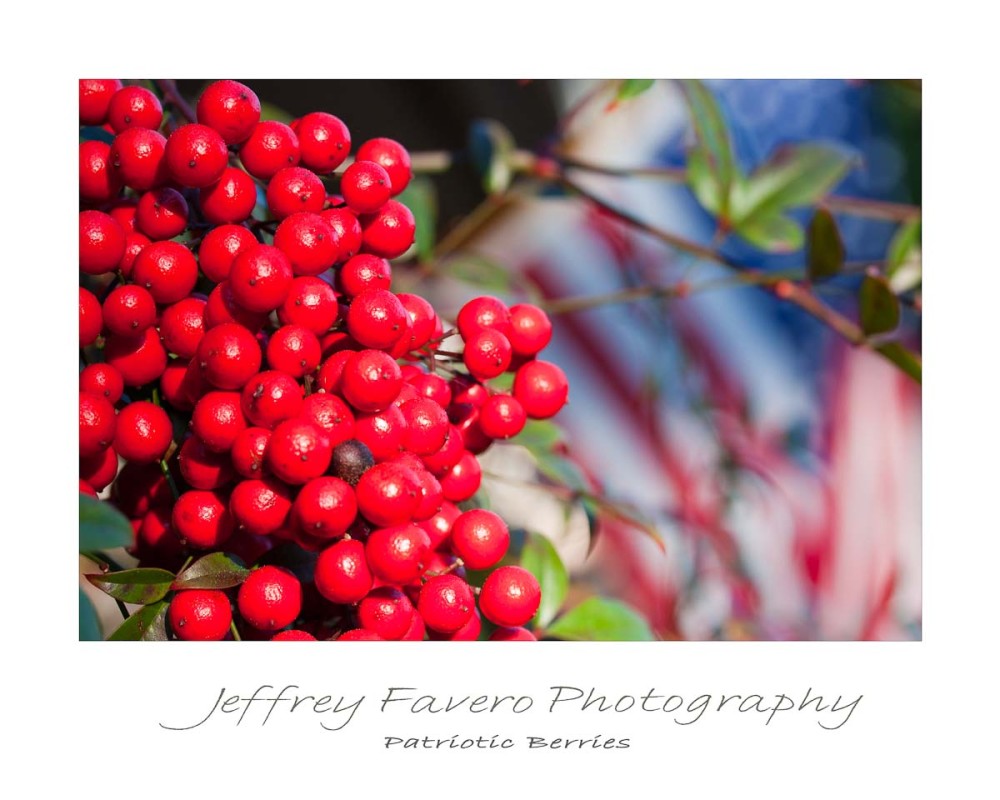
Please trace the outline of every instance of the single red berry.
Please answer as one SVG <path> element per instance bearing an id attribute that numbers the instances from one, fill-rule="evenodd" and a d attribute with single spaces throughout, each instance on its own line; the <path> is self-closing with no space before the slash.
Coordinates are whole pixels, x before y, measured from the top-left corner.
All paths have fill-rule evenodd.
<path id="1" fill-rule="evenodd" d="M 451 528 L 454 522 L 462 512 L 455 504 L 448 501 L 442 501 L 440 510 L 428 519 L 417 523 L 430 536 L 430 546 L 436 550 L 443 547 L 449 539 Z"/>
<path id="2" fill-rule="evenodd" d="M 293 325 L 285 325 L 274 332 L 268 343 L 266 351 L 267 362 L 272 369 L 279 370 L 297 378 L 310 374 L 318 368 L 321 358 L 321 350 L 319 341 L 316 335 L 304 327 Z"/>
<path id="3" fill-rule="evenodd" d="M 397 195 L 405 189 L 412 177 L 412 170 L 410 157 L 408 151 L 400 144 L 392 139 L 384 138 L 376 138 L 364 142 L 359 148 L 356 155 L 357 161 L 370 161 L 378 164 L 387 172 L 391 182 L 393 196 Z"/>
<path id="4" fill-rule="evenodd" d="M 284 325 L 297 325 L 305 328 L 318 336 L 327 333 L 338 318 L 338 305 L 335 292 L 327 282 L 314 276 L 302 276 L 294 279 L 287 297 L 278 311 L 279 320 Z"/>
<path id="5" fill-rule="evenodd" d="M 439 478 L 445 498 L 455 503 L 459 503 L 469 499 L 477 492 L 481 484 L 482 470 L 477 459 L 471 452 L 465 451 L 454 466 Z"/>
<path id="6" fill-rule="evenodd" d="M 246 478 L 260 478 L 264 473 L 264 468 L 267 446 L 271 436 L 271 431 L 265 428 L 257 427 L 248 427 L 239 434 L 233 444 L 229 454 L 233 466 L 238 474 Z"/>
<path id="7" fill-rule="evenodd" d="M 153 241 L 171 239 L 182 233 L 188 225 L 188 204 L 182 195 L 174 189 L 165 187 L 151 190 L 143 194 L 139 201 L 136 217 L 136 224 L 140 232 Z"/>
<path id="8" fill-rule="evenodd" d="M 293 505 L 293 517 L 302 530 L 315 538 L 328 539 L 343 535 L 353 523 L 357 515 L 357 504 L 354 491 L 345 481 L 335 477 L 323 476 L 309 481 L 301 489 Z"/>
<path id="9" fill-rule="evenodd" d="M 340 393 L 343 370 L 347 362 L 356 351 L 349 349 L 335 351 L 323 362 L 317 375 L 317 381 L 319 388 L 326 392 L 333 393 Z"/>
<path id="10" fill-rule="evenodd" d="M 277 308 L 282 304 L 289 293 L 294 276 L 290 262 L 283 252 L 274 246 L 260 244 L 241 252 L 233 262 L 228 279 L 234 301 L 245 309 L 256 312 L 269 312 Z"/>
<path id="11" fill-rule="evenodd" d="M 474 614 L 475 600 L 469 584 L 461 578 L 453 574 L 446 574 L 430 578 L 421 588 L 417 609 L 427 627 L 441 633 L 454 633 L 464 626 Z"/>
<path id="12" fill-rule="evenodd" d="M 99 211 L 90 210 L 79 212 L 79 266 L 81 271 L 90 275 L 100 275 L 115 270 L 123 255 L 125 248 L 125 233 L 121 226 L 109 215 Z"/>
<path id="13" fill-rule="evenodd" d="M 372 253 L 388 259 L 396 258 L 404 254 L 414 242 L 415 222 L 412 212 L 403 204 L 394 200 L 388 200 L 376 213 L 363 216 L 360 220 L 362 228 L 362 244 L 366 252 Z"/>
<path id="14" fill-rule="evenodd" d="M 282 219 L 297 212 L 310 212 L 317 213 L 323 210 L 326 194 L 321 180 L 310 170 L 300 167 L 286 167 L 275 173 L 268 183 L 266 194 L 267 205 L 274 219 Z"/>
<path id="15" fill-rule="evenodd" d="M 137 232 L 127 232 L 125 239 L 126 244 L 124 253 L 118 265 L 118 269 L 126 280 L 131 280 L 132 272 L 135 260 L 145 247 L 151 243 L 150 239 L 141 233 Z"/>
<path id="16" fill-rule="evenodd" d="M 478 570 L 490 568 L 499 562 L 507 552 L 510 540 L 508 527 L 501 517 L 494 512 L 483 509 L 472 509 L 461 514 L 454 522 L 451 529 L 451 550 L 471 569 Z"/>
<path id="17" fill-rule="evenodd" d="M 512 353 L 510 342 L 504 334 L 495 329 L 484 329 L 473 334 L 465 343 L 463 355 L 463 360 L 470 373 L 479 380 L 484 380 L 496 377 L 505 372 L 511 363 Z"/>
<path id="18" fill-rule="evenodd" d="M 193 358 L 196 354 L 198 345 L 205 333 L 204 316 L 206 301 L 197 297 L 188 297 L 165 308 L 161 314 L 160 331 L 166 350 L 185 359 Z"/>
<path id="19" fill-rule="evenodd" d="M 351 336 L 365 347 L 376 349 L 387 349 L 393 346 L 404 330 L 408 317 L 402 304 L 391 291 L 376 288 L 365 290 L 354 298 L 347 313 L 347 329 Z"/>
<path id="20" fill-rule="evenodd" d="M 168 304 L 175 303 L 191 294 L 197 281 L 198 271 L 196 259 L 189 249 L 182 244 L 171 241 L 159 241 L 146 245 L 133 262 L 132 277 L 133 282 L 148 289 L 158 304 Z"/>
<path id="21" fill-rule="evenodd" d="M 316 641 L 316 637 L 306 631 L 298 630 L 286 630 L 278 633 L 271 637 L 271 641 Z"/>
<path id="22" fill-rule="evenodd" d="M 276 476 L 287 483 L 294 485 L 301 485 L 324 474 L 331 461 L 332 449 L 322 432 L 312 423 L 297 419 L 283 421 L 276 426 L 267 448 L 267 465 Z"/>
<path id="23" fill-rule="evenodd" d="M 242 146 L 239 155 L 242 164 L 251 175 L 262 180 L 268 180 L 281 169 L 297 165 L 300 158 L 300 149 L 298 137 L 289 126 L 277 121 L 264 121 L 257 124 Z"/>
<path id="24" fill-rule="evenodd" d="M 206 589 L 190 589 L 178 591 L 170 601 L 167 615 L 170 626 L 177 638 L 183 641 L 222 641 L 229 632 L 232 619 L 232 612 L 229 599 L 223 591 Z"/>
<path id="25" fill-rule="evenodd" d="M 159 506 L 144 514 L 139 522 L 134 550 L 134 554 L 142 560 L 150 560 L 159 564 L 168 563 L 178 557 L 184 549 L 171 524 L 171 511 L 169 507 Z M 153 465 L 159 473 L 159 465 Z M 181 566 L 179 561 L 177 567 Z"/>
<path id="26" fill-rule="evenodd" d="M 246 428 L 247 424 L 240 407 L 240 393 L 231 391 L 210 391 L 202 396 L 195 405 L 191 417 L 191 427 L 193 432 L 211 450 L 218 452 L 228 452 L 239 434 Z"/>
<path id="27" fill-rule="evenodd" d="M 148 463 L 128 462 L 122 468 L 113 486 L 113 498 L 116 505 L 126 516 L 133 519 L 142 517 L 153 508 L 168 507 L 173 501 L 171 490 L 158 464 Z"/>
<path id="28" fill-rule="evenodd" d="M 375 460 L 380 462 L 391 459 L 403 452 L 407 426 L 407 422 L 399 408 L 391 404 L 388 408 L 373 414 L 359 414 L 355 421 L 354 437 L 368 448 Z"/>
<path id="29" fill-rule="evenodd" d="M 210 293 L 206 304 L 204 318 L 206 331 L 225 323 L 238 323 L 252 332 L 260 331 L 267 320 L 267 313 L 247 310 L 238 304 L 234 298 L 231 285 L 227 279 L 217 285 Z"/>
<path id="30" fill-rule="evenodd" d="M 255 337 L 247 328 L 235 323 L 223 323 L 207 331 L 202 337 L 198 345 L 196 358 L 206 380 L 215 388 L 235 390 L 241 389 L 259 371 L 262 360 L 261 348 Z"/>
<path id="31" fill-rule="evenodd" d="M 353 298 L 370 289 L 390 289 L 392 278 L 392 269 L 388 261 L 380 257 L 368 254 L 359 254 L 350 258 L 337 270 L 336 279 L 338 289 L 348 298 Z"/>
<path id="32" fill-rule="evenodd" d="M 357 612 L 359 622 L 364 629 L 374 632 L 383 640 L 399 640 L 409 630 L 415 610 L 409 598 L 399 589 L 391 587 L 380 587 L 374 589 L 359 603 Z"/>
<path id="33" fill-rule="evenodd" d="M 160 391 L 162 399 L 171 407 L 180 411 L 192 411 L 198 398 L 210 388 L 200 376 L 200 370 L 192 369 L 190 361 L 182 358 L 178 358 L 169 361 L 160 378 Z"/>
<path id="34" fill-rule="evenodd" d="M 242 222 L 250 217 L 257 202 L 256 184 L 251 176 L 239 169 L 227 166 L 217 181 L 199 190 L 199 203 L 206 221 L 218 225 Z"/>
<path id="35" fill-rule="evenodd" d="M 489 635 L 489 641 L 521 642 L 524 641 L 537 641 L 537 639 L 528 629 L 521 627 L 498 627 Z"/>
<path id="36" fill-rule="evenodd" d="M 242 584 L 238 593 L 237 602 L 239 613 L 247 623 L 258 630 L 267 631 L 276 631 L 292 623 L 299 615 L 302 605 L 302 587 L 298 579 L 289 571 L 279 567 L 267 565 L 253 571 Z"/>
<path id="37" fill-rule="evenodd" d="M 85 347 L 91 345 L 101 333 L 103 322 L 101 305 L 93 293 L 80 286 L 79 293 L 79 332 L 80 346 Z"/>
<path id="38" fill-rule="evenodd" d="M 122 81 L 115 79 L 79 79 L 79 120 L 81 125 L 102 125 L 107 119 L 110 102 L 115 93 L 122 88 Z"/>
<path id="39" fill-rule="evenodd" d="M 374 576 L 384 583 L 397 586 L 402 586 L 417 580 L 424 570 L 425 562 L 429 555 L 428 539 L 427 534 L 418 527 L 411 524 L 378 529 L 372 532 L 365 545 L 365 551 L 369 566 Z"/>
<path id="40" fill-rule="evenodd" d="M 480 408 L 473 406 L 453 403 L 449 408 L 449 416 L 459 431 L 465 448 L 472 454 L 477 455 L 483 452 L 492 445 L 493 439 L 486 435 L 479 424 Z"/>
<path id="41" fill-rule="evenodd" d="M 339 604 L 351 604 L 356 603 L 366 596 L 371 589 L 373 580 L 365 555 L 364 544 L 354 539 L 343 539 L 323 550 L 317 560 L 314 573 L 315 585 L 320 594 L 331 602 Z"/>
<path id="42" fill-rule="evenodd" d="M 144 192 L 163 184 L 168 177 L 165 159 L 166 139 L 158 132 L 143 128 L 131 128 L 117 135 L 111 144 L 109 155 L 109 163 L 113 176 L 119 183 L 139 192 Z"/>
<path id="43" fill-rule="evenodd" d="M 336 169 L 348 156 L 351 146 L 350 132 L 345 124 L 337 117 L 324 112 L 313 112 L 301 117 L 295 129 L 300 143 L 302 164 L 320 174 L 327 174 Z"/>
<path id="44" fill-rule="evenodd" d="M 170 446 L 173 436 L 172 424 L 166 412 L 160 407 L 146 401 L 135 401 L 126 406 L 119 412 L 114 442 L 115 449 L 125 460 L 143 462 L 152 462 L 160 460 Z"/>
<path id="45" fill-rule="evenodd" d="M 437 315 L 432 306 L 426 299 L 417 295 L 406 293 L 398 293 L 397 297 L 403 305 L 410 319 L 411 325 L 409 337 L 405 344 L 405 352 L 409 353 L 423 348 L 434 336 L 438 320 Z"/>
<path id="46" fill-rule="evenodd" d="M 508 335 L 513 351 L 516 355 L 528 357 L 535 355 L 548 345 L 552 336 L 552 324 L 546 313 L 538 307 L 532 304 L 518 304 L 510 307 L 510 330 Z"/>
<path id="47" fill-rule="evenodd" d="M 108 202 L 117 195 L 121 187 L 120 178 L 110 168 L 110 145 L 102 141 L 92 140 L 79 143 L 79 194 L 82 202 L 97 204 Z"/>
<path id="48" fill-rule="evenodd" d="M 269 477 L 260 479 L 254 478 L 242 481 L 236 484 L 230 497 L 230 510 L 239 525 L 251 534 L 263 536 L 271 534 L 278 530 L 284 525 L 292 506 L 289 488 L 279 481 Z"/>
<path id="49" fill-rule="evenodd" d="M 439 375 L 432 373 L 421 373 L 405 379 L 408 383 L 414 387 L 419 395 L 433 400 L 443 408 L 447 408 L 452 398 L 451 389 L 448 382 Z"/>
<path id="50" fill-rule="evenodd" d="M 423 463 L 431 473 L 440 479 L 452 469 L 466 452 L 464 441 L 461 431 L 454 425 L 450 425 L 444 444 L 438 451 L 420 457 Z"/>
<path id="51" fill-rule="evenodd" d="M 241 407 L 246 418 L 255 426 L 272 429 L 280 422 L 298 416 L 302 408 L 304 392 L 302 387 L 290 375 L 280 371 L 268 370 L 252 376 L 244 386 L 241 395 Z"/>
<path id="52" fill-rule="evenodd" d="M 339 642 L 358 641 L 384 641 L 374 632 L 362 628 L 347 630 L 335 639 Z"/>
<path id="53" fill-rule="evenodd" d="M 79 454 L 81 458 L 89 458 L 97 455 L 110 446 L 115 439 L 117 418 L 112 403 L 102 395 L 81 391 L 79 402 Z"/>
<path id="54" fill-rule="evenodd" d="M 182 186 L 192 188 L 206 187 L 217 182 L 222 176 L 228 164 L 228 152 L 226 143 L 220 134 L 210 127 L 195 123 L 189 123 L 176 128 L 167 140 L 165 152 L 165 163 L 173 180 Z"/>
<path id="55" fill-rule="evenodd" d="M 414 474 L 419 478 L 421 501 L 413 515 L 414 521 L 419 523 L 435 516 L 440 510 L 445 500 L 439 480 L 434 476 L 421 464 L 419 469 L 414 468 Z"/>
<path id="56" fill-rule="evenodd" d="M 406 449 L 418 455 L 429 455 L 439 450 L 444 444 L 449 432 L 450 424 L 447 414 L 443 408 L 432 400 L 419 397 L 402 405 L 400 409 L 407 423 L 404 445 Z"/>
<path id="57" fill-rule="evenodd" d="M 86 482 L 97 492 L 103 491 L 114 480 L 118 470 L 118 456 L 113 447 L 108 446 L 95 455 L 80 459 L 79 465 L 80 469 L 80 479 Z"/>
<path id="58" fill-rule="evenodd" d="M 238 144 L 246 140 L 260 121 L 261 109 L 258 97 L 250 88 L 243 84 L 232 80 L 220 80 L 208 85 L 199 98 L 196 107 L 197 122 L 212 128 L 219 133 L 227 144 Z"/>
<path id="59" fill-rule="evenodd" d="M 233 224 L 223 224 L 210 230 L 203 239 L 198 250 L 198 259 L 201 270 L 208 279 L 217 283 L 227 279 L 234 260 L 241 252 L 259 244 L 253 234 L 244 226 Z"/>
<path id="60" fill-rule="evenodd" d="M 305 398 L 298 416 L 305 420 L 314 424 L 319 428 L 329 445 L 335 447 L 345 441 L 354 438 L 355 432 L 355 417 L 346 403 L 337 396 L 326 393 L 314 393 Z"/>
<path id="61" fill-rule="evenodd" d="M 184 493 L 177 499 L 172 512 L 172 525 L 175 532 L 185 544 L 198 549 L 214 549 L 228 540 L 233 533 L 234 522 L 225 502 L 213 491 L 193 490 Z"/>
<path id="62" fill-rule="evenodd" d="M 541 591 L 537 579 L 527 570 L 518 566 L 504 566 L 495 570 L 486 578 L 479 596 L 479 607 L 484 616 L 495 625 L 506 627 L 520 627 L 530 621 L 537 611 L 541 601 Z"/>
<path id="63" fill-rule="evenodd" d="M 187 484 L 196 490 L 215 490 L 228 485 L 235 478 L 235 472 L 228 454 L 211 451 L 197 436 L 192 435 L 184 441 L 178 454 L 178 463 L 181 474 Z"/>
<path id="64" fill-rule="evenodd" d="M 122 336 L 138 336 L 155 323 L 157 315 L 156 304 L 151 294 L 140 286 L 129 284 L 116 287 L 106 298 L 102 307 L 102 318 L 107 329 L 113 333 Z"/>
<path id="65" fill-rule="evenodd" d="M 513 395 L 521 404 L 528 417 L 534 419 L 547 419 L 557 414 L 567 401 L 569 387 L 565 373 L 556 365 L 542 360 L 536 360 L 524 364 L 517 370 L 513 385 Z"/>
<path id="66" fill-rule="evenodd" d="M 481 619 L 478 612 L 474 610 L 465 624 L 456 631 L 449 633 L 441 633 L 431 629 L 428 631 L 429 637 L 432 641 L 474 641 L 478 640 L 482 630 L 482 626 Z"/>
<path id="67" fill-rule="evenodd" d="M 511 395 L 501 393 L 494 395 L 488 399 L 480 410 L 478 421 L 480 428 L 486 436 L 495 439 L 507 439 L 517 435 L 524 428 L 527 416 L 521 403 Z"/>
<path id="68" fill-rule="evenodd" d="M 107 209 L 107 213 L 121 225 L 126 234 L 136 232 L 136 217 L 138 206 L 138 201 L 134 198 L 124 198 L 115 202 L 111 208 Z"/>
<path id="69" fill-rule="evenodd" d="M 362 230 L 360 222 L 355 214 L 345 207 L 324 210 L 321 215 L 334 231 L 338 244 L 338 252 L 337 261 L 342 262 L 355 255 L 360 251 L 362 243 Z"/>
<path id="70" fill-rule="evenodd" d="M 119 372 L 126 386 L 137 387 L 158 379 L 166 369 L 168 358 L 156 328 L 151 326 L 142 333 L 135 336 L 126 336 L 108 335 L 104 350 L 105 361 Z"/>
<path id="71" fill-rule="evenodd" d="M 136 127 L 156 130 L 160 126 L 163 116 L 162 106 L 158 98 L 146 88 L 132 85 L 121 88 L 110 99 L 108 110 L 108 121 L 116 134 L 129 128 Z"/>
<path id="72" fill-rule="evenodd" d="M 374 162 L 368 161 L 355 161 L 344 173 L 341 179 L 341 191 L 349 208 L 357 214 L 375 213 L 390 199 L 392 187 L 390 177 L 383 167 Z"/>
<path id="73" fill-rule="evenodd" d="M 401 371 L 397 363 L 387 354 L 379 350 L 368 349 L 349 354 L 345 360 L 339 380 L 339 387 L 347 401 L 355 408 L 362 412 L 375 413 L 389 407 L 397 397 L 403 384 Z"/>
<path id="74" fill-rule="evenodd" d="M 120 373 L 110 365 L 103 362 L 86 366 L 80 373 L 79 384 L 80 392 L 88 392 L 105 397 L 110 403 L 115 404 L 121 397 L 124 390 L 124 383 Z"/>
<path id="75" fill-rule="evenodd" d="M 337 235 L 329 224 L 321 215 L 305 211 L 300 211 L 286 216 L 278 226 L 274 238 L 274 245 L 287 255 L 295 275 L 308 276 L 319 275 L 334 265 L 338 257 L 339 247 Z"/>
<path id="76" fill-rule="evenodd" d="M 480 296 L 467 301 L 460 310 L 456 322 L 462 338 L 467 342 L 480 332 L 487 329 L 494 329 L 506 335 L 510 332 L 511 328 L 510 312 L 506 304 L 500 299 L 490 296 Z"/>
<path id="77" fill-rule="evenodd" d="M 376 525 L 384 527 L 402 525 L 412 519 L 413 513 L 420 503 L 420 489 L 418 480 L 411 470 L 393 462 L 384 462 L 371 467 L 361 476 L 356 488 L 359 510 L 367 519 Z"/>

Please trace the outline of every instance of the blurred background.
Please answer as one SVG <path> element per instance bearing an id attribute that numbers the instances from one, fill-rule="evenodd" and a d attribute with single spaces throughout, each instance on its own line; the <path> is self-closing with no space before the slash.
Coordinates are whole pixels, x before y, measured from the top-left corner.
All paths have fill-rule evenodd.
<path id="1" fill-rule="evenodd" d="M 868 348 L 853 346 L 831 328 L 774 293 L 732 279 L 732 269 L 641 229 L 644 225 L 715 251 L 744 268 L 793 274 L 806 263 L 803 248 L 773 254 L 720 228 L 683 181 L 693 135 L 689 108 L 677 83 L 659 80 L 630 97 L 617 81 L 278 81 L 241 79 L 258 92 L 268 117 L 287 120 L 316 109 L 334 113 L 348 124 L 355 144 L 377 135 L 396 138 L 410 149 L 420 177 L 407 192 L 418 218 L 418 254 L 396 270 L 395 290 L 423 293 L 445 317 L 479 293 L 542 303 L 552 315 L 556 335 L 545 355 L 570 376 L 570 405 L 555 419 L 566 435 L 549 462 L 528 446 L 496 445 L 484 456 L 488 502 L 512 524 L 542 533 L 554 542 L 572 577 L 569 603 L 593 594 L 622 599 L 643 614 L 657 635 L 666 639 L 911 640 L 921 637 L 921 398 L 919 382 Z M 855 158 L 828 198 L 850 269 L 814 288 L 823 303 L 854 319 L 864 270 L 883 276 L 890 263 L 901 316 L 891 338 L 920 353 L 919 245 L 901 239 L 920 217 L 921 85 L 913 81 L 705 81 L 725 120 L 737 163 L 748 173 L 783 145 L 806 141 L 835 145 Z M 207 82 L 179 81 L 181 93 L 193 100 Z M 546 179 L 551 158 L 571 184 Z M 791 212 L 798 223 L 808 224 L 815 207 Z M 648 290 L 684 284 L 684 292 Z M 629 224 L 606 206 L 628 213 Z"/>

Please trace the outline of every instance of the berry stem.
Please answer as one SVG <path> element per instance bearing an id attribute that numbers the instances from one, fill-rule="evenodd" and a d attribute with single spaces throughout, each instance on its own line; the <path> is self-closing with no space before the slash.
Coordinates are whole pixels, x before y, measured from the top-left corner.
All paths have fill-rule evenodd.
<path id="1" fill-rule="evenodd" d="M 179 92 L 176 85 L 176 81 L 169 79 L 160 79 L 155 81 L 156 86 L 165 101 L 169 102 L 185 118 L 187 122 L 192 123 L 196 121 L 196 114 L 190 105 Z"/>
<path id="2" fill-rule="evenodd" d="M 167 482 L 175 502 L 180 496 L 180 494 L 165 457 L 159 461 L 159 463 L 162 473 Z"/>
<path id="3" fill-rule="evenodd" d="M 235 624 L 235 621 L 231 621 L 230 626 L 230 630 L 235 641 L 242 641 Z"/>

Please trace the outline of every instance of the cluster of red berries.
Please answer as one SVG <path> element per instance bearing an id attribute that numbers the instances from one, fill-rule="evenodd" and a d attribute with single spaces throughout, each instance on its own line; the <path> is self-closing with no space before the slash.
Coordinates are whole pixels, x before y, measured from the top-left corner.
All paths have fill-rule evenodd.
<path id="1" fill-rule="evenodd" d="M 223 640 L 234 622 L 242 637 L 285 639 L 478 639 L 482 614 L 496 629 L 490 639 L 534 639 L 525 627 L 541 603 L 538 581 L 518 565 L 498 566 L 508 550 L 510 532 L 498 514 L 480 508 L 459 509 L 476 494 L 482 476 L 477 454 L 521 431 L 527 419 L 556 415 L 567 399 L 567 378 L 556 365 L 536 358 L 552 336 L 551 324 L 541 308 L 481 296 L 464 305 L 454 323 L 465 345 L 461 352 L 445 351 L 441 343 L 455 333 L 419 295 L 392 292 L 392 260 L 414 244 L 414 216 L 396 197 L 412 179 L 409 153 L 398 143 L 385 137 L 364 142 L 343 171 L 351 149 L 350 132 L 339 118 L 319 111 L 286 124 L 260 120 L 260 101 L 249 87 L 229 79 L 210 84 L 197 102 L 195 120 L 173 122 L 154 91 L 114 80 L 81 80 L 80 85 L 80 345 L 80 489 L 92 495 L 102 491 L 132 521 L 139 564 L 174 569 L 189 557 L 221 550 L 255 566 L 236 591 L 189 589 L 173 594 L 167 616 L 173 636 L 186 640 Z M 274 554 L 309 554 L 307 569 L 293 569 Z M 488 383 L 509 371 L 513 388 L 502 392 Z M 491 570 L 478 588 L 467 579 L 479 570 Z"/>

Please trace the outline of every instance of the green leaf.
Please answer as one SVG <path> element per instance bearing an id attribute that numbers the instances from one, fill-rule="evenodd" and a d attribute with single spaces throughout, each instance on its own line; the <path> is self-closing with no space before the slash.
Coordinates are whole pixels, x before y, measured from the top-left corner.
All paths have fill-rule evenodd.
<path id="1" fill-rule="evenodd" d="M 724 218 L 729 217 L 729 201 L 731 188 L 738 172 L 734 161 L 729 133 L 722 112 L 710 91 L 700 80 L 682 80 L 681 84 L 694 130 L 696 143 L 688 155 L 689 184 L 699 201 L 710 211 Z"/>
<path id="2" fill-rule="evenodd" d="M 130 546 L 133 542 L 133 530 L 127 518 L 111 504 L 81 493 L 79 500 L 79 550 L 83 552 Z"/>
<path id="3" fill-rule="evenodd" d="M 87 126 L 80 129 L 79 138 L 81 143 L 87 141 L 101 141 L 111 145 L 114 141 L 115 135 L 99 126 Z"/>
<path id="4" fill-rule="evenodd" d="M 596 496 L 590 496 L 595 506 L 597 511 L 604 514 L 640 531 L 651 538 L 664 553 L 666 545 L 657 527 L 651 522 L 641 517 L 637 511 L 625 505 Z"/>
<path id="5" fill-rule="evenodd" d="M 915 380 L 919 385 L 922 381 L 922 361 L 919 355 L 912 352 L 897 342 L 889 342 L 874 348 L 878 352 L 901 369 L 906 374 Z"/>
<path id="6" fill-rule="evenodd" d="M 186 569 L 176 577 L 172 584 L 171 588 L 175 590 L 194 589 L 226 589 L 240 585 L 250 575 L 250 570 L 225 553 L 217 552 L 203 557 L 194 562 Z"/>
<path id="7" fill-rule="evenodd" d="M 890 286 L 897 295 L 915 288 L 922 283 L 922 263 L 920 243 L 921 237 L 921 222 L 917 220 L 906 223 L 898 229 L 889 245 L 886 262 L 886 270 Z"/>
<path id="8" fill-rule="evenodd" d="M 396 199 L 406 205 L 413 214 L 415 222 L 415 241 L 418 258 L 421 262 L 432 260 L 436 238 L 436 229 L 438 209 L 437 193 L 433 182 L 428 177 L 418 176 L 413 179 Z"/>
<path id="9" fill-rule="evenodd" d="M 872 275 L 866 275 L 861 285 L 859 295 L 859 319 L 861 327 L 864 333 L 869 336 L 888 332 L 894 330 L 899 324 L 900 312 L 899 301 L 883 277 Z"/>
<path id="10" fill-rule="evenodd" d="M 508 441 L 514 444 L 520 445 L 531 449 L 550 449 L 564 440 L 563 432 L 556 424 L 549 420 L 528 420 L 520 433 Z"/>
<path id="11" fill-rule="evenodd" d="M 589 533 L 588 551 L 587 556 L 591 555 L 597 543 L 600 531 L 600 510 L 598 504 L 594 498 L 589 496 L 583 496 L 580 502 L 587 518 Z"/>
<path id="12" fill-rule="evenodd" d="M 655 637 L 648 624 L 642 616 L 630 606 L 620 601 L 597 597 L 590 597 L 557 619 L 546 629 L 545 634 L 558 639 L 577 641 L 653 641 Z"/>
<path id="13" fill-rule="evenodd" d="M 509 292 L 511 284 L 511 276 L 506 268 L 490 260 L 476 256 L 468 256 L 451 259 L 447 262 L 445 271 L 447 275 L 457 280 L 472 284 L 483 291 L 501 294 Z"/>
<path id="14" fill-rule="evenodd" d="M 484 191 L 490 195 L 503 193 L 509 187 L 513 177 L 511 158 L 515 150 L 515 141 L 509 130 L 501 123 L 494 119 L 475 120 L 470 127 L 468 145 L 472 163 L 480 177 Z"/>
<path id="15" fill-rule="evenodd" d="M 565 456 L 546 449 L 539 449 L 529 448 L 534 456 L 538 470 L 545 476 L 559 484 L 578 492 L 586 492 L 589 488 L 589 483 L 579 466 L 572 460 Z"/>
<path id="16" fill-rule="evenodd" d="M 807 233 L 808 255 L 808 273 L 810 279 L 816 281 L 836 275 L 842 269 L 845 258 L 845 248 L 835 220 L 827 210 L 821 209 L 816 212 L 811 221 Z"/>
<path id="17" fill-rule="evenodd" d="M 654 79 L 627 79 L 620 82 L 616 97 L 616 101 L 623 101 L 641 95 L 654 85 Z"/>
<path id="18" fill-rule="evenodd" d="M 81 588 L 79 591 L 79 637 L 80 641 L 99 641 L 103 639 L 101 632 L 99 621 L 96 611 L 91 601 Z"/>
<path id="19" fill-rule="evenodd" d="M 260 103 L 261 111 L 260 117 L 261 121 L 277 121 L 286 124 L 291 123 L 294 118 L 293 115 L 284 109 L 268 101 L 263 101 Z"/>
<path id="20" fill-rule="evenodd" d="M 108 641 L 166 641 L 168 638 L 166 626 L 166 616 L 169 603 L 165 600 L 143 607 L 127 619 L 108 637 Z"/>
<path id="21" fill-rule="evenodd" d="M 734 229 L 737 234 L 751 244 L 769 253 L 788 253 L 800 250 L 804 246 L 805 235 L 801 225 L 796 221 L 786 216 L 778 215 L 747 220 L 736 225 Z"/>
<path id="22" fill-rule="evenodd" d="M 786 145 L 776 151 L 745 180 L 736 184 L 732 195 L 731 214 L 734 226 L 747 221 L 775 217 L 788 209 L 815 204 L 843 178 L 855 161 L 855 157 L 831 147 L 815 144 Z"/>
<path id="23" fill-rule="evenodd" d="M 568 573 L 558 553 L 548 538 L 535 532 L 529 532 L 521 553 L 520 565 L 533 574 L 538 581 L 541 588 L 541 603 L 534 619 L 534 627 L 539 628 L 548 624 L 560 610 L 568 592 L 569 580 Z"/>
<path id="24" fill-rule="evenodd" d="M 127 603 L 147 605 L 159 601 L 170 591 L 175 576 L 169 571 L 157 568 L 138 568 L 111 573 L 89 574 L 85 576 L 90 583 L 110 596 Z"/>

